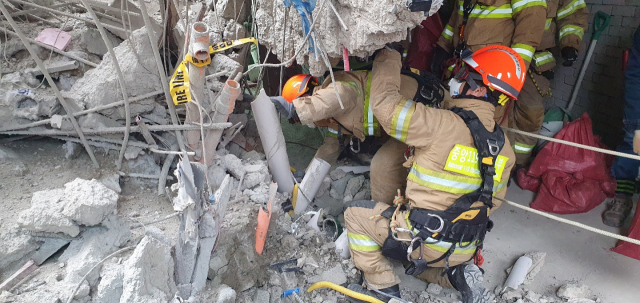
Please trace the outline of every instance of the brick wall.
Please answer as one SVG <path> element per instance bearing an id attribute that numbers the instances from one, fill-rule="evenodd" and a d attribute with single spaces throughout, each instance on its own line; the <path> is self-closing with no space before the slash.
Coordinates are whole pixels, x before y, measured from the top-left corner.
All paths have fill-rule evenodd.
<path id="1" fill-rule="evenodd" d="M 593 20 L 595 12 L 602 11 L 612 16 L 610 26 L 601 34 L 588 67 L 572 112 L 575 118 L 581 116 L 583 112 L 587 112 L 593 120 L 594 132 L 603 137 L 604 143 L 611 147 L 615 147 L 622 139 L 622 123 L 624 99 L 622 65 L 622 50 L 630 48 L 632 35 L 640 23 L 640 0 L 585 0 L 590 13 L 589 29 L 585 33 L 583 42 L 578 59 L 573 66 L 568 68 L 561 65 L 562 60 L 557 49 L 556 58 L 558 65 L 556 69 L 555 77 L 551 84 L 553 91 L 553 97 L 544 99 L 546 108 L 556 105 L 563 108 L 567 106 L 591 39 Z"/>

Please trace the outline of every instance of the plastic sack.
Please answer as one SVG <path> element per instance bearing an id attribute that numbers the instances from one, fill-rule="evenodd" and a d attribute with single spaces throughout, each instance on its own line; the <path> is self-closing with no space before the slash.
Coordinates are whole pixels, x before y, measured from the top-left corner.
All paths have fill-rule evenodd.
<path id="1" fill-rule="evenodd" d="M 587 212 L 601 203 L 608 197 L 613 197 L 615 190 L 615 181 L 611 175 L 610 170 L 613 157 L 609 155 L 563 144 L 550 142 L 539 152 L 528 171 L 522 170 L 518 172 L 518 184 L 524 189 L 539 193 L 530 206 L 535 209 L 547 212 L 562 214 L 570 214 Z M 596 147 L 606 148 L 592 132 L 592 122 L 586 112 L 581 118 L 570 123 L 554 136 L 555 138 Z"/>
<path id="2" fill-rule="evenodd" d="M 412 35 L 412 41 L 407 51 L 407 55 L 404 64 L 407 67 L 413 68 L 424 71 L 430 71 L 431 62 L 435 48 L 435 46 L 444 28 L 438 13 L 437 13 L 424 20 L 421 24 L 422 27 L 416 27 Z"/>
<path id="3" fill-rule="evenodd" d="M 620 241 L 616 247 L 611 249 L 613 251 L 624 255 L 632 258 L 640 260 L 640 246 L 638 245 L 623 241 Z M 637 207 L 632 222 L 629 232 L 628 237 L 640 240 L 640 207 Z"/>

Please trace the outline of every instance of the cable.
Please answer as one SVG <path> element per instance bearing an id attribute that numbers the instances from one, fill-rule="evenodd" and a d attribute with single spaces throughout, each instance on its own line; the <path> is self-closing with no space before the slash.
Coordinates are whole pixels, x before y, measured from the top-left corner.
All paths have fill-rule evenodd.
<path id="1" fill-rule="evenodd" d="M 502 127 L 503 129 L 514 133 L 532 137 L 553 142 L 567 145 L 594 151 L 612 155 L 636 160 L 640 160 L 640 156 L 628 154 L 610 150 L 605 149 L 572 142 L 554 138 L 540 135 L 534 134 L 511 128 L 507 127 Z"/>
<path id="2" fill-rule="evenodd" d="M 310 27 L 309 31 L 303 40 L 303 42 L 298 49 L 290 59 L 284 62 L 277 64 L 255 64 L 248 68 L 246 72 L 243 73 L 243 76 L 245 76 L 252 70 L 259 67 L 274 67 L 287 66 L 293 62 L 302 50 L 306 44 L 314 28 L 316 23 L 319 18 L 315 18 L 313 22 Z M 325 0 L 321 5 L 319 11 L 318 9 L 318 14 L 320 14 L 325 4 L 329 0 Z"/>
<path id="3" fill-rule="evenodd" d="M 634 244 L 640 245 L 640 240 L 635 239 L 623 236 L 609 232 L 599 229 L 580 223 L 553 215 L 537 210 L 531 208 L 511 201 L 496 197 L 493 198 L 503 202 L 515 207 L 546 217 L 550 219 L 571 225 L 577 227 L 599 234 Z"/>

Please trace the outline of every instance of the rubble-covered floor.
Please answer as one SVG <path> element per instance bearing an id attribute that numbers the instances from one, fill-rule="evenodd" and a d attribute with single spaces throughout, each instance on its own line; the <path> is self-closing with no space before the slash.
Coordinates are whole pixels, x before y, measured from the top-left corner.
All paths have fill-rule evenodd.
<path id="1" fill-rule="evenodd" d="M 540 292 L 544 290 L 551 291 L 567 281 L 575 281 L 587 285 L 604 302 L 637 302 L 640 295 L 640 288 L 636 287 L 637 281 L 640 281 L 640 261 L 609 251 L 616 244 L 617 240 L 558 222 L 505 205 L 497 210 L 492 216 L 495 226 L 494 230 L 488 234 L 483 254 L 486 261 L 484 267 L 487 272 L 486 278 L 492 287 L 501 284 L 506 278 L 505 268 L 509 267 L 519 256 L 527 252 L 538 251 L 547 253 L 545 265 L 530 287 Z M 605 208 L 605 202 L 588 213 L 562 216 L 564 218 L 575 221 L 610 232 L 621 233 L 620 229 L 604 225 L 600 217 Z M 522 189 L 513 183 L 508 189 L 506 199 L 526 206 L 535 198 L 533 193 Z"/>
<path id="2" fill-rule="evenodd" d="M 293 236 L 287 232 L 292 220 L 276 208 L 268 236 L 264 255 L 258 256 L 253 249 L 255 228 L 254 221 L 258 206 L 249 192 L 246 201 L 236 201 L 229 205 L 222 229 L 222 237 L 210 262 L 209 281 L 199 300 L 203 302 L 234 302 L 221 300 L 235 295 L 236 302 L 293 302 L 292 298 L 279 301 L 276 297 L 286 288 L 300 287 L 303 292 L 312 282 L 327 279 L 340 283 L 352 283 L 358 281 L 359 275 L 350 260 L 341 260 L 332 248 L 336 245 L 304 226 Z M 599 302 L 634 302 L 640 293 L 633 285 L 640 277 L 640 262 L 609 251 L 616 244 L 614 240 L 516 209 L 505 204 L 492 216 L 497 227 L 488 234 L 484 252 L 485 285 L 494 290 L 506 280 L 506 271 L 520 255 L 537 251 L 547 253 L 545 263 L 532 283 L 521 288 L 543 296 L 550 301 L 506 300 L 502 298 L 497 302 L 567 302 L 554 296 L 558 288 L 568 283 L 580 283 L 588 286 Z M 20 212 L 30 207 L 32 194 L 37 191 L 58 188 L 79 177 L 85 179 L 101 179 L 114 173 L 108 168 L 115 158 L 112 151 L 110 155 L 99 154 L 98 158 L 105 169 L 93 170 L 89 157 L 83 152 L 67 160 L 62 141 L 48 139 L 7 141 L 1 140 L 3 148 L 12 150 L 18 159 L 4 154 L 0 160 L 1 193 L 3 210 L 0 214 L 0 229 L 12 229 Z M 157 195 L 153 187 L 134 185 L 131 179 L 122 178 L 117 213 L 130 225 L 161 218 L 173 212 L 168 199 Z M 403 274 L 400 263 L 395 266 L 402 280 L 403 296 L 415 303 L 456 302 L 460 299 L 454 290 L 443 290 Z M 55 259 L 62 256 L 55 256 L 39 269 L 40 274 L 29 279 L 16 289 L 24 289 L 35 285 L 35 289 L 21 295 L 18 300 L 1 302 L 26 302 L 44 289 L 55 287 L 72 265 Z M 600 214 L 604 208 L 604 204 L 587 214 L 564 216 L 592 226 L 614 232 L 619 230 L 601 225 Z M 304 302 L 346 302 L 341 294 L 324 289 L 310 294 L 301 294 Z M 297 257 L 297 263 L 303 270 L 299 273 L 278 274 L 267 268 L 270 263 L 289 260 Z M 163 231 L 169 240 L 175 244 L 179 219 L 173 218 L 153 225 Z M 512 183 L 507 199 L 527 205 L 534 198 L 532 193 L 524 191 Z M 127 245 L 138 243 L 144 237 L 144 227 L 133 230 Z M 103 266 L 101 276 L 118 262 L 125 262 L 131 253 L 125 253 Z M 6 278 L 12 271 L 0 272 L 0 279 Z M 310 157 L 305 153 L 290 153 L 303 157 Z M 100 302 L 96 297 L 92 289 L 93 301 Z M 43 281 L 48 284 L 38 286 Z"/>

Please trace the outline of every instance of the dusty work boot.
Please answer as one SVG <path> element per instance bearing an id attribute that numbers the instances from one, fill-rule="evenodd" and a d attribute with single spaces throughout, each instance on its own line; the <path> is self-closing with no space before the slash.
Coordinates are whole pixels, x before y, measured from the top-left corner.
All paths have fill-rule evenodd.
<path id="1" fill-rule="evenodd" d="M 386 296 L 365 288 L 359 284 L 349 284 L 347 288 L 358 293 L 370 296 L 384 302 L 388 302 L 392 297 Z M 399 285 L 395 285 L 390 287 L 378 290 L 381 292 L 400 299 L 400 292 Z M 352 303 L 363 303 L 368 301 L 359 300 L 350 296 L 347 296 L 348 301 Z"/>
<path id="2" fill-rule="evenodd" d="M 608 203 L 607 208 L 602 214 L 603 224 L 614 227 L 621 227 L 631 211 L 633 206 L 632 201 L 632 196 L 624 194 L 616 194 L 614 198 Z"/>
<path id="3" fill-rule="evenodd" d="M 471 264 L 461 264 L 450 269 L 447 273 L 450 282 L 454 287 L 457 290 L 461 293 L 463 303 L 487 303 L 492 302 L 494 295 L 482 286 L 483 278 L 483 273 L 478 266 Z"/>

